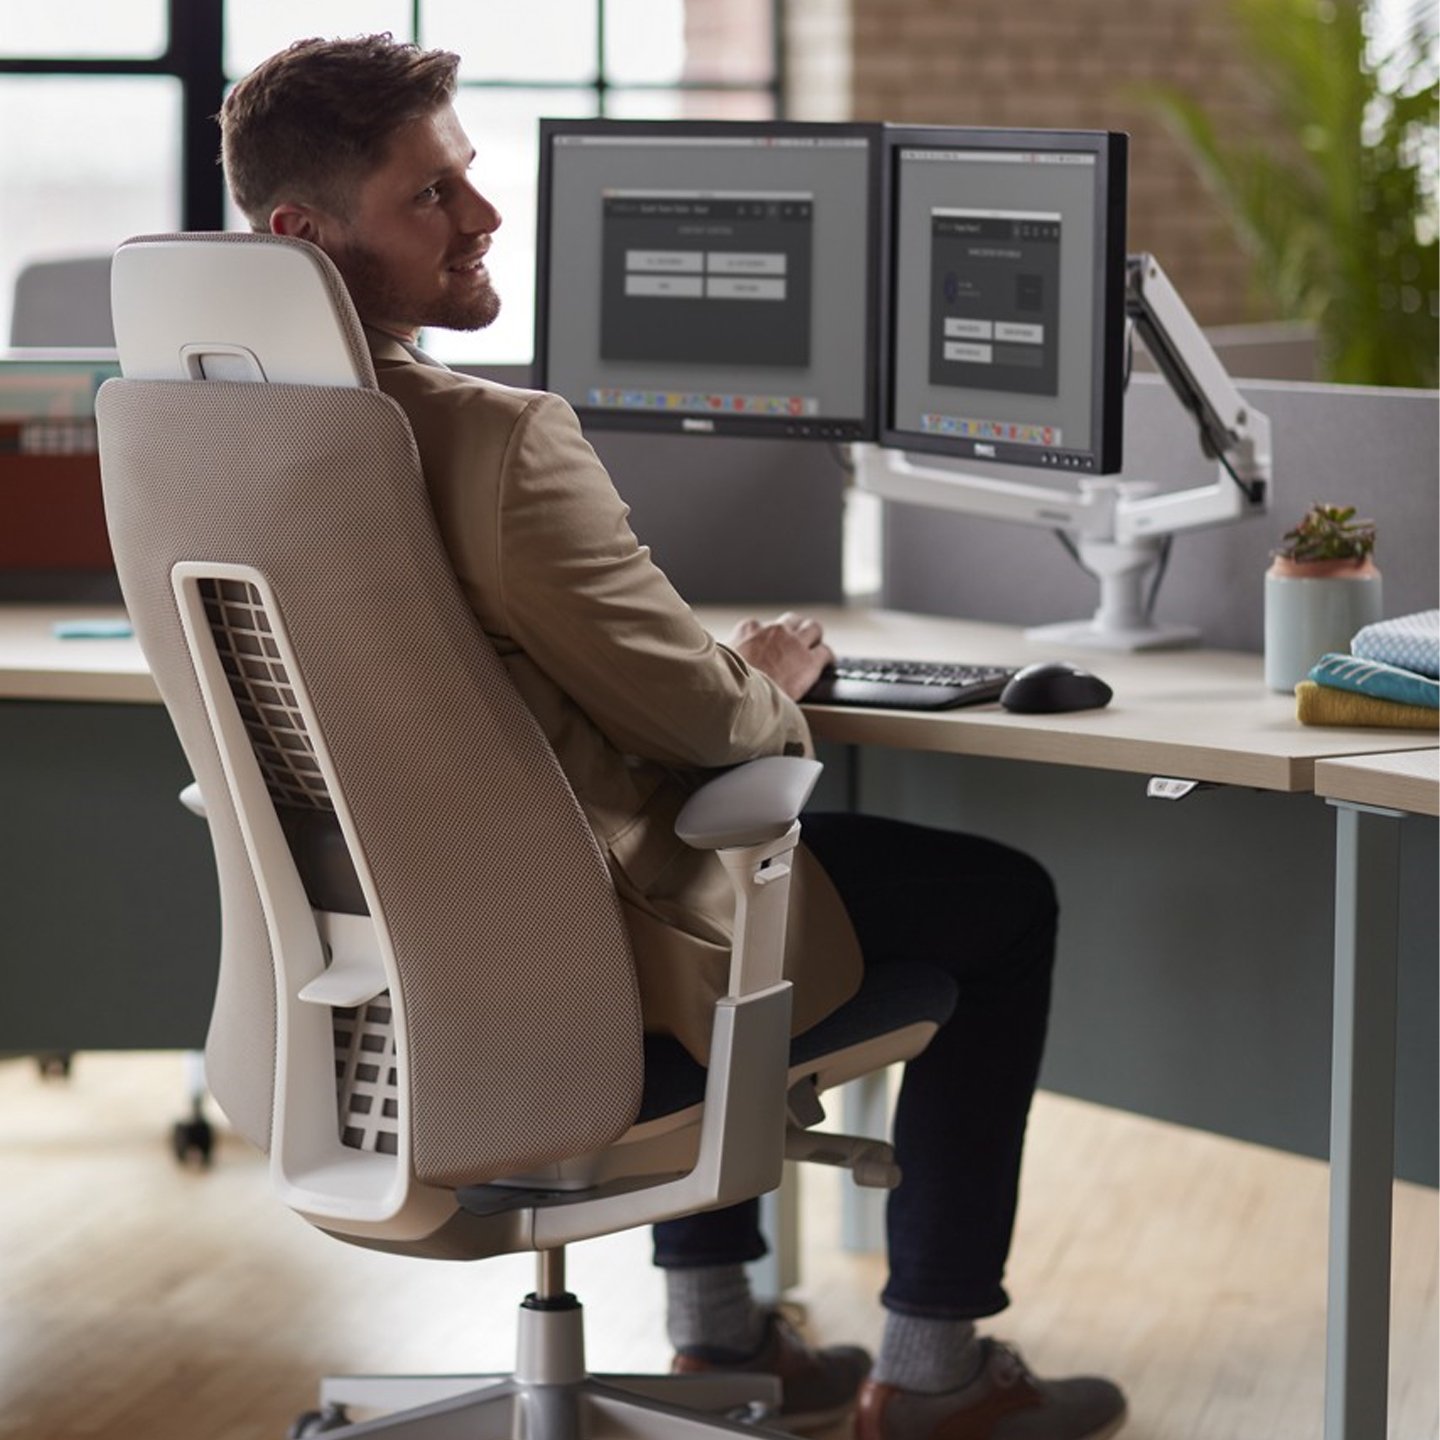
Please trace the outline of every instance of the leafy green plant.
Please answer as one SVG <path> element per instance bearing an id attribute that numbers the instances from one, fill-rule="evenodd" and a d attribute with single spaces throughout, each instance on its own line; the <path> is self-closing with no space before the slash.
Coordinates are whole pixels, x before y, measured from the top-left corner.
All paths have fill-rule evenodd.
<path id="1" fill-rule="evenodd" d="M 1373 552 L 1376 539 L 1376 527 L 1372 520 L 1355 518 L 1356 508 L 1315 503 L 1295 527 L 1285 533 L 1282 546 L 1275 551 L 1275 555 L 1297 562 L 1324 560 L 1363 560 Z"/>
<path id="2" fill-rule="evenodd" d="M 1436 14 L 1428 0 L 1414 4 L 1401 42 L 1385 57 L 1374 56 L 1370 35 L 1377 22 L 1375 0 L 1228 0 L 1265 99 L 1280 124 L 1258 134 L 1226 135 L 1192 96 L 1168 89 L 1147 92 L 1187 146 L 1208 181 L 1226 203 L 1240 238 L 1254 258 L 1258 279 L 1286 317 L 1316 325 L 1322 377 L 1342 383 L 1434 387 L 1440 327 L 1435 155 L 1440 93 L 1435 74 Z"/>

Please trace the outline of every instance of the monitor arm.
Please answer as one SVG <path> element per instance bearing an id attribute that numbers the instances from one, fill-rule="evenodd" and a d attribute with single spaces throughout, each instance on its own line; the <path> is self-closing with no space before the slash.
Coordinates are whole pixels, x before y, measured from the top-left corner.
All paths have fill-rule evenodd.
<path id="1" fill-rule="evenodd" d="M 1168 533 L 1231 520 L 1266 510 L 1271 472 L 1269 419 L 1246 403 L 1187 307 L 1156 260 L 1146 253 L 1127 257 L 1125 314 L 1179 401 L 1196 421 L 1202 453 L 1220 463 L 1220 474 L 1215 485 L 1134 499 L 1117 507 L 1116 538 L 1122 540 L 1149 533 Z"/>
<path id="2" fill-rule="evenodd" d="M 1155 625 L 1143 596 L 1144 576 L 1163 559 L 1169 534 L 1229 522 L 1266 510 L 1272 473 L 1269 418 L 1245 402 L 1180 296 L 1153 257 L 1142 253 L 1127 260 L 1125 303 L 1127 317 L 1183 407 L 1196 419 L 1202 452 L 1219 462 L 1219 474 L 1214 484 L 1161 494 L 1154 483 L 1082 476 L 1078 491 L 1057 489 L 919 463 L 902 452 L 857 446 L 855 472 L 858 486 L 887 499 L 1053 528 L 1069 538 L 1082 565 L 1100 580 L 1101 603 L 1092 619 L 1032 630 L 1032 638 L 1112 649 L 1158 648 L 1195 641 L 1199 634 L 1192 627 Z"/>

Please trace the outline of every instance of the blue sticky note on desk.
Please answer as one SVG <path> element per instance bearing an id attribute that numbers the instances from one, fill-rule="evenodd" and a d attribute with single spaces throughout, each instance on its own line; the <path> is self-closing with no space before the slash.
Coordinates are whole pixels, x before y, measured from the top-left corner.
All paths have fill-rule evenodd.
<path id="1" fill-rule="evenodd" d="M 56 622 L 51 629 L 55 637 L 61 639 L 110 639 L 129 638 L 133 636 L 133 628 L 128 620 L 94 618 Z"/>

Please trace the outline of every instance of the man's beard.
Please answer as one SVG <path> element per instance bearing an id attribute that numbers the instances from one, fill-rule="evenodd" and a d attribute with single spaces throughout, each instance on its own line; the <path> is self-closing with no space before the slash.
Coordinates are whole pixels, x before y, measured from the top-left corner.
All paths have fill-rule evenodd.
<path id="1" fill-rule="evenodd" d="M 361 318 L 473 332 L 489 325 L 497 318 L 502 303 L 487 275 L 478 289 L 465 293 L 430 294 L 422 297 L 412 294 L 369 248 L 351 241 L 340 254 L 332 254 Z"/>

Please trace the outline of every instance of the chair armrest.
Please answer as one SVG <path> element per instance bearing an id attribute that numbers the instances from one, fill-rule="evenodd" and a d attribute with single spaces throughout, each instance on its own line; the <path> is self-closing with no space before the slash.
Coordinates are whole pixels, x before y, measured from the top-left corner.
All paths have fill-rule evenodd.
<path id="1" fill-rule="evenodd" d="M 732 884 L 736 899 L 728 993 L 715 1003 L 701 1132 L 694 1168 L 666 1184 L 534 1212 L 534 1241 L 542 1247 L 739 1201 L 772 1189 L 780 1182 L 785 1151 L 792 984 L 784 978 L 784 944 L 793 852 L 801 834 L 798 816 L 822 769 L 820 762 L 796 757 L 768 757 L 739 766 L 707 783 L 691 796 L 675 821 L 676 834 L 694 848 L 716 850 Z"/>
<path id="2" fill-rule="evenodd" d="M 771 756 L 747 762 L 711 780 L 692 794 L 675 821 L 676 834 L 686 843 L 696 849 L 715 849 L 758 844 L 781 837 L 798 817 L 824 766 L 818 761 L 797 757 Z"/>

